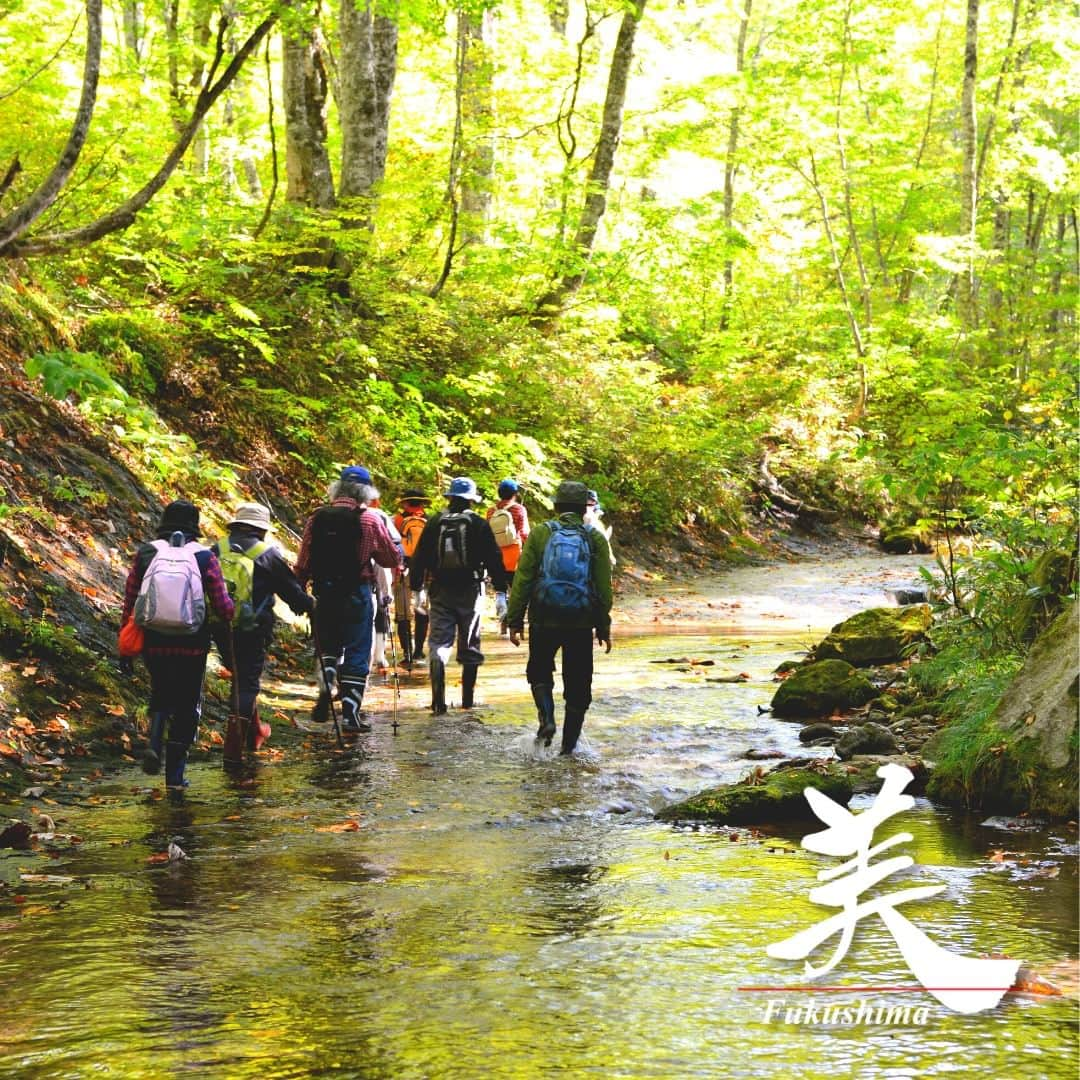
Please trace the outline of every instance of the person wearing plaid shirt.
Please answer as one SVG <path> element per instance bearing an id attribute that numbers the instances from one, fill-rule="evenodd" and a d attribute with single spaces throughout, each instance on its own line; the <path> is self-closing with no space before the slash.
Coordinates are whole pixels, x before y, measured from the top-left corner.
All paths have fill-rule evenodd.
<path id="1" fill-rule="evenodd" d="M 401 548 L 394 542 L 382 514 L 367 510 L 367 503 L 374 493 L 370 486 L 370 474 L 360 466 L 345 468 L 340 479 L 332 488 L 331 503 L 316 510 L 306 522 L 295 571 L 302 585 L 310 584 L 317 601 L 313 623 L 323 685 L 312 715 L 314 720 L 325 721 L 329 715 L 331 696 L 337 683 L 340 694 L 344 730 L 356 733 L 371 730 L 361 711 L 370 661 L 373 636 L 375 565 L 394 570 L 402 568 Z"/>

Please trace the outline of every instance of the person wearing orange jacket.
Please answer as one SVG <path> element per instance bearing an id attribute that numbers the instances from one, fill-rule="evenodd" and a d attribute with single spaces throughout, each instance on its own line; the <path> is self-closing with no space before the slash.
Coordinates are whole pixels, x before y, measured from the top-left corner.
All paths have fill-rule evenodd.
<path id="1" fill-rule="evenodd" d="M 500 636 L 508 637 L 508 627 L 506 617 L 508 598 L 524 544 L 528 537 L 530 528 L 527 511 L 521 499 L 520 485 L 513 478 L 505 478 L 498 485 L 498 502 L 487 512 L 487 518 L 501 552 L 507 581 L 506 590 L 495 594 L 497 616 L 500 623 Z"/>

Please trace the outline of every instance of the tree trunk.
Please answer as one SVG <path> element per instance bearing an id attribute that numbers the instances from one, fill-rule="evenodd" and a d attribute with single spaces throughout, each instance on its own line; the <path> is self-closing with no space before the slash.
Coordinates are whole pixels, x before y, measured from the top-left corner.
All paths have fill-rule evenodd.
<path id="1" fill-rule="evenodd" d="M 141 0 L 124 0 L 123 7 L 123 25 L 125 46 L 133 55 L 137 61 L 141 61 L 143 57 L 143 33 L 145 26 L 145 14 Z"/>
<path id="2" fill-rule="evenodd" d="M 33 193 L 0 222 L 0 255 L 10 254 L 11 247 L 54 202 L 69 180 L 84 146 L 95 107 L 100 68 L 102 37 L 102 0 L 87 0 L 87 38 L 81 97 L 72 129 L 67 142 L 51 172 Z"/>
<path id="3" fill-rule="evenodd" d="M 190 89 L 197 94 L 202 87 L 206 72 L 203 54 L 213 37 L 212 24 L 213 8 L 209 0 L 196 0 L 192 5 L 193 33 L 195 50 L 193 67 L 189 82 Z M 210 134 L 208 125 L 201 124 L 193 139 L 192 151 L 196 175 L 203 176 L 208 174 L 210 162 Z M 223 5 L 222 18 L 227 19 L 230 14 L 227 7 Z"/>
<path id="4" fill-rule="evenodd" d="M 224 37 L 227 27 L 223 22 L 219 32 L 215 53 L 207 75 L 207 84 L 199 94 L 194 111 L 176 143 L 155 175 L 139 190 L 118 207 L 86 226 L 65 232 L 44 235 L 24 241 L 0 245 L 0 255 L 10 257 L 59 253 L 90 244 L 106 235 L 129 227 L 137 215 L 166 183 L 185 155 L 206 114 L 232 82 L 247 59 L 276 23 L 278 15 L 272 14 L 257 26 L 218 79 L 212 81 L 224 55 Z"/>
<path id="5" fill-rule="evenodd" d="M 283 42 L 283 94 L 286 125 L 286 199 L 318 209 L 328 209 L 335 205 L 334 183 L 327 148 L 326 106 L 328 87 L 321 40 L 316 29 L 296 29 L 286 35 Z"/>
<path id="6" fill-rule="evenodd" d="M 731 110 L 728 127 L 728 139 L 724 170 L 723 211 L 725 229 L 730 240 L 734 232 L 735 181 L 737 172 L 737 153 L 739 138 L 739 128 L 742 105 L 737 103 Z M 720 322 L 721 329 L 727 329 L 730 322 L 731 309 L 734 301 L 734 259 L 727 255 L 724 262 L 723 276 L 724 284 L 723 305 Z M 746 44 L 753 0 L 746 0 L 740 22 L 736 45 L 736 74 L 741 75 L 744 69 Z"/>
<path id="7" fill-rule="evenodd" d="M 976 225 L 977 215 L 977 160 L 976 89 L 978 66 L 978 34 L 979 0 L 967 0 L 964 60 L 964 71 L 961 106 L 961 146 L 962 160 L 960 200 L 961 232 L 964 238 L 964 257 L 966 265 L 957 280 L 957 309 L 963 328 L 970 330 L 977 326 L 975 279 Z"/>
<path id="8" fill-rule="evenodd" d="M 586 198 L 573 243 L 579 266 L 568 273 L 536 303 L 536 313 L 539 321 L 546 321 L 559 313 L 569 298 L 575 294 L 583 282 L 598 227 L 604 213 L 616 151 L 621 133 L 623 110 L 633 54 L 634 39 L 647 0 L 631 0 L 621 22 L 611 64 L 602 118 L 600 135 L 588 181 Z"/>
<path id="9" fill-rule="evenodd" d="M 365 216 L 370 224 L 377 186 L 384 174 L 387 151 L 390 102 L 396 70 L 397 44 L 397 20 L 374 11 L 375 0 L 342 0 L 339 23 L 340 43 L 339 110 L 342 134 L 341 198 L 366 198 L 369 208 Z"/>
<path id="10" fill-rule="evenodd" d="M 462 154 L 460 184 L 461 238 L 463 246 L 486 241 L 487 223 L 491 214 L 495 154 L 492 133 L 494 114 L 493 85 L 493 13 L 485 10 L 481 15 L 459 12 L 458 20 L 459 44 L 461 51 L 461 78 L 459 106 L 462 112 Z"/>
<path id="11" fill-rule="evenodd" d="M 830 251 L 834 272 L 856 351 L 861 360 L 866 356 L 863 336 L 846 281 L 838 247 L 832 227 L 830 213 L 825 193 L 820 183 L 816 166 L 816 159 L 811 148 L 809 155 L 811 170 L 808 179 L 818 199 L 822 217 L 823 226 Z"/>

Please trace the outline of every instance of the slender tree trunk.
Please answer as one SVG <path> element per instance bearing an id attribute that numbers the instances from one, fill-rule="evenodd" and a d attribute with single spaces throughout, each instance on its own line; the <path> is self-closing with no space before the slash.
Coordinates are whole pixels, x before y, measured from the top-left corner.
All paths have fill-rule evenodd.
<path id="1" fill-rule="evenodd" d="M 964 59 L 964 71 L 961 102 L 961 145 L 962 161 L 960 203 L 961 231 L 965 241 L 965 268 L 957 278 L 957 310 L 963 327 L 970 330 L 977 326 L 975 264 L 977 208 L 977 155 L 976 93 L 978 68 L 978 36 L 979 0 L 967 0 Z"/>
<path id="2" fill-rule="evenodd" d="M 342 134 L 342 157 L 340 192 L 341 198 L 360 198 L 368 201 L 367 222 L 371 224 L 377 187 L 385 172 L 391 95 L 396 72 L 397 42 L 397 19 L 375 12 L 375 0 L 342 0 L 340 15 L 339 110 Z"/>
<path id="3" fill-rule="evenodd" d="M 604 213 L 616 151 L 621 134 L 623 110 L 633 54 L 633 47 L 637 29 L 643 14 L 646 0 L 630 0 L 630 4 L 622 19 L 612 59 L 601 125 L 600 135 L 588 181 L 586 198 L 574 240 L 579 265 L 564 276 L 535 306 L 539 320 L 544 322 L 561 311 L 568 299 L 577 292 L 583 281 L 598 227 Z"/>
<path id="4" fill-rule="evenodd" d="M 834 273 L 857 354 L 861 360 L 865 355 L 864 339 L 846 281 L 838 246 L 831 222 L 831 218 L 827 200 L 818 176 L 815 156 L 811 148 L 809 154 L 811 172 L 807 178 L 818 199 L 824 230 L 829 247 Z"/>
<path id="5" fill-rule="evenodd" d="M 224 39 L 227 27 L 224 23 L 220 27 L 214 56 L 207 73 L 206 84 L 199 93 L 194 110 L 181 135 L 154 176 L 140 189 L 119 206 L 88 225 L 65 232 L 49 234 L 0 246 L 0 255 L 13 256 L 62 253 L 92 243 L 106 235 L 129 227 L 137 215 L 166 183 L 187 152 L 198 129 L 207 113 L 231 83 L 252 52 L 256 50 L 277 21 L 277 14 L 271 14 L 255 28 L 219 77 L 215 76 L 225 54 Z"/>
<path id="6" fill-rule="evenodd" d="M 213 17 L 213 5 L 210 0 L 196 0 L 192 5 L 192 13 L 195 51 L 193 68 L 189 83 L 192 92 L 197 94 L 203 86 L 206 70 L 203 54 L 213 39 L 212 21 Z M 201 123 L 194 137 L 192 148 L 192 153 L 196 175 L 205 176 L 209 170 L 211 152 L 209 126 Z M 222 18 L 228 18 L 228 7 L 222 7 Z"/>
<path id="7" fill-rule="evenodd" d="M 328 209 L 335 205 L 334 183 L 327 147 L 326 103 L 327 99 L 327 81 L 322 43 L 316 28 L 292 31 L 283 40 L 283 93 L 286 129 L 286 199 L 318 209 Z"/>
<path id="8" fill-rule="evenodd" d="M 729 119 L 727 148 L 724 170 L 723 205 L 724 222 L 729 241 L 734 232 L 735 181 L 738 169 L 737 154 L 739 141 L 742 106 L 741 102 L 733 107 Z M 721 329 L 728 329 L 734 300 L 734 259 L 729 255 L 725 258 L 723 273 L 724 288 L 723 303 L 720 319 Z M 746 44 L 753 0 L 746 0 L 740 20 L 736 46 L 736 74 L 742 75 L 745 65 Z"/>
<path id="9" fill-rule="evenodd" d="M 35 191 L 0 222 L 0 255 L 8 255 L 12 246 L 55 201 L 68 182 L 77 163 L 86 140 L 95 107 L 100 68 L 102 37 L 102 0 L 86 0 L 87 36 L 81 97 L 69 138 L 52 170 Z"/>
<path id="10" fill-rule="evenodd" d="M 872 322 L 872 307 L 869 281 L 862 252 L 862 246 L 855 222 L 852 189 L 847 162 L 845 140 L 841 121 L 844 87 L 846 76 L 847 53 L 850 41 L 851 0 L 845 5 L 841 64 L 837 88 L 834 118 L 835 136 L 843 185 L 845 216 L 850 247 L 855 257 L 859 278 L 864 331 L 869 332 Z"/>
<path id="11" fill-rule="evenodd" d="M 495 152 L 492 131 L 494 115 L 493 74 L 493 37 L 494 15 L 490 10 L 478 15 L 462 11 L 458 17 L 459 46 L 461 50 L 461 70 L 459 107 L 462 112 L 463 150 L 460 193 L 462 245 L 484 243 L 492 206 Z"/>
<path id="12" fill-rule="evenodd" d="M 125 46 L 133 55 L 137 61 L 141 61 L 143 57 L 143 41 L 145 26 L 145 14 L 141 0 L 124 0 L 123 7 L 123 25 Z"/>

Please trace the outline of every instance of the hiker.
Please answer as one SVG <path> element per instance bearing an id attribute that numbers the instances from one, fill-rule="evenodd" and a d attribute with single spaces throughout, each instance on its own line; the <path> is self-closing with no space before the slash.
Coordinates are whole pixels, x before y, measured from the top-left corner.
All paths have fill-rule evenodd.
<path id="1" fill-rule="evenodd" d="M 268 648 L 273 635 L 275 620 L 273 606 L 275 596 L 280 597 L 296 615 L 312 615 L 315 602 L 306 592 L 276 545 L 266 539 L 271 527 L 270 510 L 260 503 L 242 503 L 236 509 L 228 526 L 228 535 L 213 546 L 236 610 L 231 623 L 212 621 L 212 635 L 224 665 L 231 671 L 235 687 L 232 704 L 246 731 L 247 749 L 258 750 L 269 736 L 270 726 L 259 718 L 256 702 Z M 226 738 L 226 758 L 239 759 L 244 747 L 239 743 L 240 733 L 230 730 Z"/>
<path id="2" fill-rule="evenodd" d="M 343 729 L 354 733 L 372 730 L 360 711 L 370 665 L 373 632 L 375 565 L 392 569 L 401 566 L 400 554 L 380 513 L 367 511 L 367 500 L 373 491 L 368 484 L 357 481 L 367 470 L 349 466 L 331 489 L 331 502 L 317 509 L 306 522 L 295 573 L 302 584 L 311 583 L 316 602 L 313 627 L 320 674 L 320 693 L 312 714 L 314 721 L 325 722 L 330 716 L 332 694 L 337 684 L 342 707 Z"/>
<path id="3" fill-rule="evenodd" d="M 383 674 L 389 667 L 386 656 L 386 637 L 392 633 L 390 622 L 390 608 L 393 602 L 394 580 L 401 576 L 401 570 L 392 570 L 376 565 L 374 569 L 375 579 L 375 603 L 374 626 L 371 667 Z M 381 495 L 377 488 L 369 484 L 367 503 L 370 512 L 378 513 L 383 519 L 392 540 L 399 549 L 399 555 L 404 555 L 401 546 L 402 538 L 391 516 L 380 507 Z M 367 472 L 362 466 L 358 469 Z"/>
<path id="4" fill-rule="evenodd" d="M 505 478 L 498 486 L 499 501 L 488 511 L 487 518 L 501 552 L 507 582 L 505 591 L 495 593 L 496 615 L 500 624 L 500 636 L 508 636 L 506 613 L 508 597 L 524 543 L 527 539 L 530 531 L 527 511 L 523 504 L 518 483 L 513 478 Z"/>
<path id="5" fill-rule="evenodd" d="M 555 492 L 556 519 L 535 526 L 523 549 L 510 598 L 507 615 L 511 644 L 520 645 L 527 608 L 529 621 L 529 655 L 526 673 L 538 711 L 537 739 L 549 746 L 556 732 L 554 693 L 555 654 L 560 651 L 565 712 L 560 753 L 567 756 L 575 750 L 590 702 L 593 671 L 593 633 L 608 653 L 611 649 L 610 613 L 612 600 L 610 548 L 603 532 L 584 523 L 589 489 L 582 483 L 564 480 Z"/>
<path id="6" fill-rule="evenodd" d="M 414 554 L 427 521 L 426 509 L 431 500 L 420 489 L 410 488 L 402 493 L 398 511 L 393 520 L 400 535 L 404 554 L 405 570 L 394 579 L 394 614 L 405 667 L 410 669 L 414 662 L 422 663 L 425 657 L 424 646 L 428 631 L 427 592 L 423 589 L 415 591 L 410 587 L 409 576 L 410 561 Z"/>
<path id="7" fill-rule="evenodd" d="M 611 567 L 616 566 L 616 560 L 613 549 L 611 547 L 612 527 L 603 523 L 602 519 L 604 511 L 599 501 L 598 492 L 590 489 L 587 497 L 586 512 L 584 516 L 584 523 L 598 529 L 607 539 L 611 553 Z"/>
<path id="8" fill-rule="evenodd" d="M 480 648 L 480 627 L 483 598 L 483 578 L 486 569 L 496 591 L 505 590 L 505 574 L 500 551 L 487 521 L 471 509 L 480 499 L 475 482 L 466 476 L 452 479 L 446 494 L 448 509 L 435 514 L 427 523 L 410 562 L 410 585 L 415 592 L 427 584 L 429 597 L 432 710 L 436 715 L 446 714 L 445 671 L 456 637 L 458 661 L 462 666 L 462 708 L 472 708 L 478 667 L 485 660 Z"/>
<path id="9" fill-rule="evenodd" d="M 207 607 L 221 620 L 230 621 L 235 613 L 216 554 L 196 541 L 200 533 L 198 508 L 188 500 L 175 500 L 166 506 L 158 524 L 155 540 L 140 545 L 127 578 L 121 626 L 132 616 L 144 632 L 143 658 L 150 675 L 149 742 L 143 757 L 143 770 L 150 775 L 160 771 L 164 741 L 165 780 L 167 788 L 182 789 L 188 785 L 184 775 L 189 749 L 194 742 L 201 712 L 204 677 L 211 636 L 206 614 Z"/>

